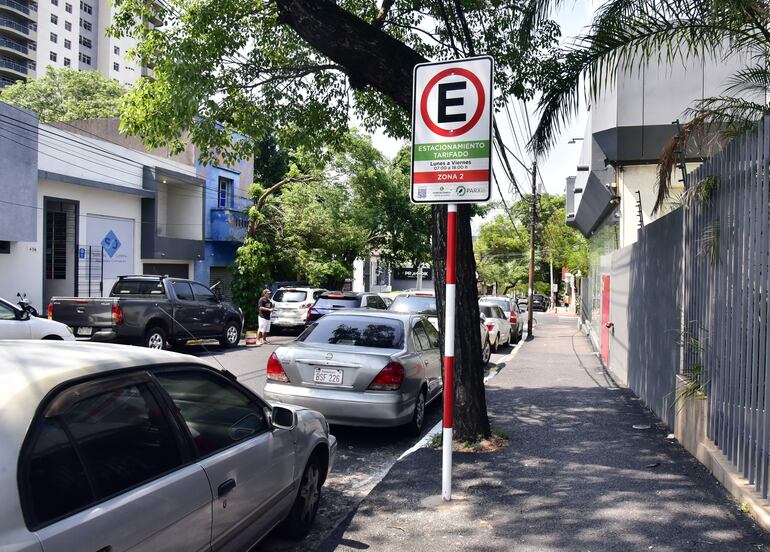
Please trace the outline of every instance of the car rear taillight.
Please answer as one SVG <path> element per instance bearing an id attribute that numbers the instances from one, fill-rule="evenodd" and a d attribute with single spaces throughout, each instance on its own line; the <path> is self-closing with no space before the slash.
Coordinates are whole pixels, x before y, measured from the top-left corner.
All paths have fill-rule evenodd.
<path id="1" fill-rule="evenodd" d="M 492 323 L 487 323 L 486 326 L 487 330 L 490 332 L 494 331 L 495 325 Z"/>
<path id="2" fill-rule="evenodd" d="M 517 324 L 517 318 L 516 313 L 512 312 L 509 319 L 510 323 L 515 324 Z"/>
<path id="3" fill-rule="evenodd" d="M 312 307 L 313 303 L 306 303 L 302 305 L 301 308 L 307 308 Z"/>
<path id="4" fill-rule="evenodd" d="M 282 365 L 275 352 L 269 357 L 267 365 L 267 378 L 268 380 L 286 383 L 289 382 L 289 379 L 282 366 Z"/>
<path id="5" fill-rule="evenodd" d="M 403 366 L 396 362 L 390 362 L 381 370 L 369 386 L 368 390 L 378 390 L 391 391 L 398 390 L 401 386 L 404 380 L 405 375 Z"/>
<path id="6" fill-rule="evenodd" d="M 308 312 L 308 316 L 314 315 L 318 315 L 320 314 L 318 310 L 314 308 L 310 308 Z"/>
<path id="7" fill-rule="evenodd" d="M 47 307 L 47 318 L 50 320 L 52 320 L 53 307 L 52 303 L 49 303 Z"/>
<path id="8" fill-rule="evenodd" d="M 113 325 L 119 325 L 123 323 L 123 312 L 121 307 L 117 304 L 113 304 L 111 310 L 111 317 Z"/>

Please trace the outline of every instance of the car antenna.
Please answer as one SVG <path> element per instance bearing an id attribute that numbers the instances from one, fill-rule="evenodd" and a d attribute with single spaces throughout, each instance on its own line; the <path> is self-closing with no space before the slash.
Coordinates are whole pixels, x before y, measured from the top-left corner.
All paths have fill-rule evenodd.
<path id="1" fill-rule="evenodd" d="M 174 318 L 174 316 L 166 311 L 164 308 L 157 304 L 156 305 L 160 311 L 167 315 L 171 320 L 182 328 L 186 333 L 190 335 L 191 339 L 197 339 L 184 325 Z M 201 347 L 209 354 L 226 374 L 231 374 L 223 365 L 203 343 L 201 343 Z"/>

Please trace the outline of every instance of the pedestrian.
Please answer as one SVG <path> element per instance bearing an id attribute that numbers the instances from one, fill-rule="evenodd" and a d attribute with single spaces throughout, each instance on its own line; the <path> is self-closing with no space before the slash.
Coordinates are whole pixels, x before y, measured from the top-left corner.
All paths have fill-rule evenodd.
<path id="1" fill-rule="evenodd" d="M 267 337 L 269 333 L 271 324 L 271 314 L 274 309 L 273 303 L 270 299 L 270 289 L 264 289 L 258 303 L 259 312 L 258 323 L 257 341 L 258 345 L 268 344 Z"/>

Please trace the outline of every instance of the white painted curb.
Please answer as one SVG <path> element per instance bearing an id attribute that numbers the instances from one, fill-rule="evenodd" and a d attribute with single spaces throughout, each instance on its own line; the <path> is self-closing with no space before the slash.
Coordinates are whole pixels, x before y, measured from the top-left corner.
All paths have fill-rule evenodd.
<path id="1" fill-rule="evenodd" d="M 442 427 L 442 421 L 440 421 L 426 433 L 426 435 L 415 444 L 400 455 L 397 461 L 400 461 L 421 448 L 424 448 L 434 435 L 441 433 Z M 519 342 L 510 353 L 501 359 L 499 363 L 507 363 L 513 359 L 522 347 L 525 341 L 524 337 L 526 334 L 525 332 Z M 496 370 L 484 378 L 485 383 L 495 377 L 500 372 Z"/>

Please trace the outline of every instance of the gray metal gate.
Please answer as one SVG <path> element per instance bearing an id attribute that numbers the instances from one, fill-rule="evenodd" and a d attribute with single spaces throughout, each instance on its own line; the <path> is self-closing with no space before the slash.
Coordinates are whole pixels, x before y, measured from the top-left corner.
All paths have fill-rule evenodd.
<path id="1" fill-rule="evenodd" d="M 77 290 L 77 295 L 81 297 L 99 297 L 104 296 L 104 257 L 102 245 L 95 245 L 93 246 L 83 246 L 78 249 Z"/>

